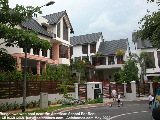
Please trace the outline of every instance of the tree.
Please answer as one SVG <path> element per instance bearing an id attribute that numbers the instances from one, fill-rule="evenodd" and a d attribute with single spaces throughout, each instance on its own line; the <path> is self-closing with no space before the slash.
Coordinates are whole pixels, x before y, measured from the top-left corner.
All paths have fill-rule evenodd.
<path id="1" fill-rule="evenodd" d="M 30 49 L 31 48 L 36 48 L 40 49 L 40 48 L 45 50 L 50 49 L 51 46 L 49 42 L 45 40 L 41 39 L 37 36 L 38 34 L 38 33 L 32 30 L 27 31 L 20 29 L 14 27 L 20 24 L 33 17 L 36 17 L 37 13 L 41 13 L 40 8 L 41 7 L 36 7 L 36 8 L 29 6 L 25 8 L 24 6 L 16 5 L 16 7 L 12 9 L 10 9 L 8 2 L 8 0 L 0 0 L 0 16 L 4 16 L 0 18 L 0 36 L 1 42 L 3 38 L 4 41 L 0 43 L 3 44 L 8 47 L 17 47 Z M 8 56 L 8 59 L 12 58 Z M 0 66 L 1 69 L 3 67 L 1 66 Z M 4 52 L 3 50 L 2 52 Z"/>
<path id="2" fill-rule="evenodd" d="M 12 71 L 16 68 L 17 64 L 16 63 L 16 59 L 14 58 L 9 54 L 8 54 L 6 50 L 2 48 L 0 48 L 0 70 L 5 71 Z"/>
<path id="3" fill-rule="evenodd" d="M 70 99 L 71 94 L 68 93 L 68 92 L 70 88 L 74 88 L 74 86 L 68 84 L 72 81 L 72 76 L 71 78 L 72 72 L 70 66 L 64 65 L 60 65 L 56 68 L 55 72 L 56 74 L 55 75 L 55 79 L 56 77 L 57 81 L 61 81 L 61 84 L 58 84 L 59 87 L 56 89 L 60 90 L 59 94 L 63 94 L 63 97 L 68 99 L 69 97 Z"/>
<path id="4" fill-rule="evenodd" d="M 126 63 L 125 61 L 125 63 L 123 68 L 120 72 L 120 77 L 121 75 L 120 79 L 121 77 L 120 81 L 122 82 L 126 81 L 124 82 L 129 83 L 134 80 L 137 81 L 138 79 L 138 70 L 136 62 L 134 59 L 134 57 L 133 59 L 131 55 Z"/>
<path id="5" fill-rule="evenodd" d="M 81 81 L 82 77 L 86 77 L 86 75 L 85 74 L 89 71 L 87 69 L 86 62 L 82 60 L 82 62 L 80 59 L 76 59 L 71 65 L 72 70 L 76 70 L 74 71 L 78 72 L 78 83 L 79 83 L 83 82 Z"/>
<path id="6" fill-rule="evenodd" d="M 139 24 L 144 24 L 140 27 L 140 31 L 139 29 L 137 33 L 137 37 L 143 38 L 141 39 L 143 40 L 148 40 L 152 43 L 153 47 L 160 48 L 160 40 L 159 42 L 160 34 L 160 11 L 150 13 L 152 12 L 148 11 L 148 15 L 147 13 L 140 21 Z M 147 0 L 147 2 L 156 2 L 159 7 L 160 4 L 160 0 Z"/>
<path id="7" fill-rule="evenodd" d="M 138 81 L 138 71 L 137 64 L 136 55 L 134 54 L 130 54 L 132 55 L 128 57 L 128 62 L 127 60 L 123 66 L 123 69 L 118 72 L 117 71 L 114 75 L 114 78 L 117 84 L 118 83 L 123 83 L 125 81 L 127 83 L 129 83 L 134 80 L 137 81 Z"/>

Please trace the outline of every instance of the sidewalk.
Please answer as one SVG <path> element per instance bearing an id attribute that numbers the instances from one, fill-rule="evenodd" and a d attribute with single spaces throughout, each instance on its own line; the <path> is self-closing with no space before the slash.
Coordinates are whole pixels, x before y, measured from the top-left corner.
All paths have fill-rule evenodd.
<path id="1" fill-rule="evenodd" d="M 146 96 L 142 97 L 139 98 L 138 96 L 135 100 L 129 100 L 125 98 L 121 98 L 121 101 L 139 101 L 148 100 L 148 97 Z M 114 102 L 112 98 L 108 99 L 110 98 L 103 98 L 103 102 L 106 103 Z"/>

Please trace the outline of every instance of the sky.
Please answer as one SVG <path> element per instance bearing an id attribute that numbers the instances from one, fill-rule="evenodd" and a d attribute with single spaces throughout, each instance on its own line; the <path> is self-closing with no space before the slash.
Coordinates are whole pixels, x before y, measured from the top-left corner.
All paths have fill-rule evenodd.
<path id="1" fill-rule="evenodd" d="M 66 10 L 73 28 L 74 32 L 75 33 L 70 36 L 76 36 L 94 33 L 101 32 L 102 32 L 105 41 L 117 40 L 122 39 L 128 39 L 131 50 L 135 48 L 132 42 L 132 33 L 136 30 L 138 30 L 141 25 L 137 23 L 141 20 L 141 18 L 147 13 L 147 9 L 150 11 L 157 11 L 158 7 L 156 3 L 149 3 L 147 4 L 146 0 L 52 0 L 56 3 L 53 5 L 41 8 L 43 14 L 38 16 L 40 16 L 47 15 Z M 11 8 L 15 7 L 16 4 L 27 6 L 33 6 L 33 7 L 45 5 L 46 3 L 50 1 L 51 0 L 9 0 L 9 4 Z"/>

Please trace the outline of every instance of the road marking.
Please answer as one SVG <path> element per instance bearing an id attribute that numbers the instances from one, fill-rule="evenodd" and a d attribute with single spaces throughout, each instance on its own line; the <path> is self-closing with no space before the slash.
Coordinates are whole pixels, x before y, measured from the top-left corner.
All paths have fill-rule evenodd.
<path id="1" fill-rule="evenodd" d="M 119 117 L 126 115 L 135 114 L 142 112 L 145 113 L 146 112 L 150 112 L 148 111 L 141 111 L 139 112 L 135 112 L 123 114 L 117 115 L 109 118 L 109 120 Z"/>

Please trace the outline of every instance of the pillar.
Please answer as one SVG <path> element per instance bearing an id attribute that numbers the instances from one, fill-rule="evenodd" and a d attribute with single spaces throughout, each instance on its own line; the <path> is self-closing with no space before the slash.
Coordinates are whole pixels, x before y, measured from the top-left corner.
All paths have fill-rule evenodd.
<path id="1" fill-rule="evenodd" d="M 52 50 L 52 59 L 55 60 L 59 61 L 59 44 L 57 43 L 53 43 Z"/>
<path id="2" fill-rule="evenodd" d="M 152 87 L 153 82 L 148 82 L 150 85 L 150 93 L 153 94 L 153 85 Z"/>
<path id="3" fill-rule="evenodd" d="M 124 86 L 124 96 L 126 96 L 126 87 L 127 83 L 122 83 Z"/>
<path id="4" fill-rule="evenodd" d="M 42 63 L 42 73 L 45 72 L 46 68 L 46 63 Z"/>
<path id="5" fill-rule="evenodd" d="M 75 98 L 79 99 L 77 98 L 79 98 L 78 93 L 78 83 L 74 83 L 75 89 Z"/>
<path id="6" fill-rule="evenodd" d="M 67 52 L 68 52 L 68 56 L 67 56 L 70 61 L 70 47 L 68 47 Z"/>
<path id="7" fill-rule="evenodd" d="M 18 65 L 17 70 L 20 71 L 22 69 L 21 64 L 21 58 L 19 57 L 17 57 L 17 65 L 18 63 L 17 67 Z"/>
<path id="8" fill-rule="evenodd" d="M 40 61 L 37 61 L 37 74 L 40 74 Z"/>
<path id="9" fill-rule="evenodd" d="M 136 99 L 136 82 L 134 81 L 129 82 L 131 83 L 132 96 L 133 99 Z"/>

